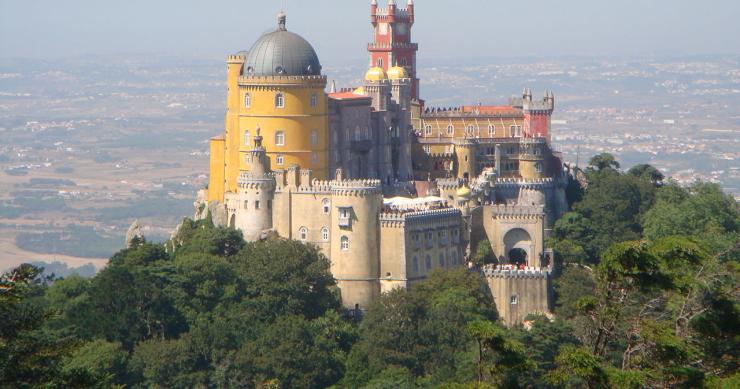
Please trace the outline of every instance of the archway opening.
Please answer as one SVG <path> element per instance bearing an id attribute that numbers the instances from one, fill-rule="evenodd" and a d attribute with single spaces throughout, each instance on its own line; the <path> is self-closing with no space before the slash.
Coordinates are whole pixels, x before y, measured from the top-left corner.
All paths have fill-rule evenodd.
<path id="1" fill-rule="evenodd" d="M 511 264 L 522 265 L 527 265 L 533 251 L 531 235 L 525 230 L 521 228 L 513 228 L 506 233 L 503 240 L 504 246 L 503 254 L 507 256 L 507 262 Z"/>
<path id="2" fill-rule="evenodd" d="M 235 228 L 235 214 L 232 214 L 229 223 L 229 227 L 231 228 Z"/>
<path id="3" fill-rule="evenodd" d="M 527 261 L 527 253 L 525 249 L 519 248 L 515 248 L 510 250 L 508 254 L 509 259 L 510 263 L 518 266 L 525 265 L 526 267 Z"/>

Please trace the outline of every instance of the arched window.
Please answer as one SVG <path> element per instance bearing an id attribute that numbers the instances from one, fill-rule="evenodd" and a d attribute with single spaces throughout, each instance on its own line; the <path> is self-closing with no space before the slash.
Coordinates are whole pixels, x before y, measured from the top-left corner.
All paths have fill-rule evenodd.
<path id="1" fill-rule="evenodd" d="M 277 93 L 275 96 L 275 107 L 278 108 L 285 108 L 285 98 L 283 93 Z"/>
<path id="2" fill-rule="evenodd" d="M 243 204 L 243 208 L 246 210 L 248 210 L 248 200 L 244 200 Z"/>
<path id="3" fill-rule="evenodd" d="M 311 130 L 311 144 L 313 145 L 317 145 L 318 143 L 318 132 L 316 129 L 312 129 L 314 130 Z"/>
<path id="4" fill-rule="evenodd" d="M 311 155 L 311 163 L 314 165 L 318 164 L 318 153 L 314 152 L 312 152 Z"/>
<path id="5" fill-rule="evenodd" d="M 282 166 L 284 163 L 284 157 L 285 156 L 280 155 L 276 156 L 276 163 L 278 166 Z"/>
<path id="6" fill-rule="evenodd" d="M 275 135 L 275 144 L 278 146 L 284 146 L 285 144 L 285 135 L 283 131 L 277 131 Z"/>
<path id="7" fill-rule="evenodd" d="M 245 108 L 250 108 L 251 106 L 251 95 L 250 93 L 246 93 L 245 95 L 244 102 Z"/>
<path id="8" fill-rule="evenodd" d="M 377 63 L 377 67 L 382 68 L 383 68 L 383 60 L 382 58 L 378 58 Z"/>
<path id="9" fill-rule="evenodd" d="M 488 132 L 490 137 L 494 137 L 495 133 L 495 125 L 491 124 L 488 127 Z"/>
<path id="10" fill-rule="evenodd" d="M 329 230 L 327 227 L 323 227 L 321 230 L 321 238 L 323 242 L 328 242 L 329 240 Z"/>
<path id="11" fill-rule="evenodd" d="M 450 124 L 449 126 L 448 124 L 447 131 L 448 135 L 453 135 L 454 133 L 454 125 Z"/>
<path id="12" fill-rule="evenodd" d="M 440 267 L 444 267 L 445 266 L 445 262 L 444 253 L 440 253 L 439 256 L 439 263 Z"/>
<path id="13" fill-rule="evenodd" d="M 417 257 L 415 255 L 413 258 L 413 268 L 415 272 L 419 272 L 419 262 Z"/>
<path id="14" fill-rule="evenodd" d="M 308 231 L 306 227 L 301 227 L 299 230 L 299 235 L 300 239 L 302 242 L 306 242 L 308 238 Z"/>
<path id="15" fill-rule="evenodd" d="M 317 107 L 318 103 L 318 97 L 315 93 L 311 95 L 310 105 L 314 108 Z"/>
<path id="16" fill-rule="evenodd" d="M 541 173 L 543 171 L 543 167 L 542 162 L 536 162 L 535 167 L 536 171 L 539 173 Z"/>
<path id="17" fill-rule="evenodd" d="M 249 145 L 250 143 L 250 133 L 247 129 L 244 133 L 244 143 L 245 145 Z"/>
<path id="18" fill-rule="evenodd" d="M 401 58 L 400 61 L 400 66 L 407 66 L 407 62 L 406 58 Z"/>
<path id="19" fill-rule="evenodd" d="M 330 213 L 331 201 L 328 199 L 323 199 L 322 204 L 323 210 L 323 214 L 327 215 Z"/>
<path id="20" fill-rule="evenodd" d="M 349 238 L 346 236 L 342 236 L 340 240 L 340 246 L 341 250 L 345 251 L 349 249 Z"/>
<path id="21" fill-rule="evenodd" d="M 425 128 L 425 135 L 430 136 L 428 135 L 432 135 L 432 125 L 426 125 Z"/>
<path id="22" fill-rule="evenodd" d="M 473 125 L 468 125 L 467 127 L 467 131 L 470 133 L 474 133 L 475 131 L 475 126 Z"/>
<path id="23" fill-rule="evenodd" d="M 426 255 L 425 261 L 426 269 L 429 270 L 432 268 L 432 264 L 431 257 L 428 255 Z"/>

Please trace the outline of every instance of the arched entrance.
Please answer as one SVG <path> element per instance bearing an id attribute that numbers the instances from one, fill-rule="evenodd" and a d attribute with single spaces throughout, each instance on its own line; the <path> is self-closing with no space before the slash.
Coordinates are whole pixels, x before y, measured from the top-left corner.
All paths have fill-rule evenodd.
<path id="1" fill-rule="evenodd" d="M 507 255 L 509 263 L 529 265 L 532 259 L 533 243 L 530 234 L 525 230 L 521 228 L 513 228 L 506 233 L 503 240 L 504 246 L 504 253 Z"/>
<path id="2" fill-rule="evenodd" d="M 508 254 L 508 259 L 511 264 L 520 265 L 527 265 L 527 253 L 524 249 L 520 248 L 513 248 Z"/>
<path id="3" fill-rule="evenodd" d="M 235 214 L 232 214 L 230 218 L 229 225 L 230 228 L 235 228 Z"/>

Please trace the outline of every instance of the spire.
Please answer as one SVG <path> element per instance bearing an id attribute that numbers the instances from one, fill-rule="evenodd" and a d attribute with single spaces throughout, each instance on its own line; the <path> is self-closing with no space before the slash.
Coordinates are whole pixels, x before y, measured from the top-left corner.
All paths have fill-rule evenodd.
<path id="1" fill-rule="evenodd" d="M 286 31 L 286 14 L 285 14 L 282 9 L 278 14 L 278 30 L 281 31 Z"/>
<path id="2" fill-rule="evenodd" d="M 261 149 L 262 147 L 262 141 L 263 137 L 260 135 L 260 131 L 261 131 L 259 126 L 257 126 L 256 130 L 256 134 L 253 139 L 254 139 L 254 148 L 257 149 Z"/>
<path id="3" fill-rule="evenodd" d="M 376 6 L 378 5 L 377 0 L 371 0 L 371 6 Z"/>

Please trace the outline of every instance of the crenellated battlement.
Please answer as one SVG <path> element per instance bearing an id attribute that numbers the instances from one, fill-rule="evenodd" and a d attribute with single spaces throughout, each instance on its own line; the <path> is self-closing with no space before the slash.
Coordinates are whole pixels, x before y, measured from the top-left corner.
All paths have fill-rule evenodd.
<path id="1" fill-rule="evenodd" d="M 510 217 L 523 218 L 539 218 L 544 217 L 544 205 L 516 205 L 498 204 L 489 205 L 493 217 L 501 217 L 506 218 Z"/>
<path id="2" fill-rule="evenodd" d="M 460 178 L 440 178 L 436 180 L 438 189 L 451 190 L 460 188 L 464 184 L 464 180 Z"/>
<path id="3" fill-rule="evenodd" d="M 381 222 L 381 226 L 389 226 L 401 227 L 409 224 L 424 223 L 432 220 L 437 221 L 441 219 L 447 219 L 459 222 L 462 214 L 459 209 L 451 207 L 444 208 L 423 210 L 408 210 L 386 211 L 380 213 L 379 220 Z"/>
<path id="4" fill-rule="evenodd" d="M 490 278 L 519 279 L 527 278 L 532 279 L 547 279 L 551 274 L 550 270 L 545 268 L 527 267 L 523 269 L 511 268 L 493 267 L 491 264 L 482 269 L 484 276 Z"/>

